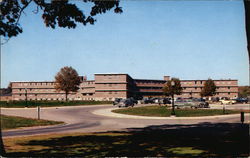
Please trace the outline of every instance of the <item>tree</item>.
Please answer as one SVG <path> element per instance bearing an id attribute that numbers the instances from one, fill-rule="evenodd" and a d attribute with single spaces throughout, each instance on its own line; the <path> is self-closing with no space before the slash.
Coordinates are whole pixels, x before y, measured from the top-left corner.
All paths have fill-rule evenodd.
<path id="1" fill-rule="evenodd" d="M 79 88 L 79 86 L 81 82 L 80 78 L 76 70 L 71 67 L 67 67 L 68 66 L 61 68 L 61 69 L 57 74 L 55 77 L 55 89 L 59 91 L 61 91 L 61 90 L 65 92 L 66 100 L 67 102 L 68 100 L 68 96 L 69 92 L 76 92 Z"/>
<path id="2" fill-rule="evenodd" d="M 200 93 L 201 97 L 205 97 L 212 96 L 216 94 L 216 86 L 213 80 L 212 79 L 208 79 L 205 83 L 203 88 L 201 92 Z"/>
<path id="3" fill-rule="evenodd" d="M 37 13 L 42 10 L 42 18 L 46 26 L 54 29 L 56 26 L 60 27 L 75 28 L 78 22 L 79 23 L 84 25 L 89 24 L 94 24 L 96 20 L 94 17 L 98 14 L 105 13 L 113 8 L 115 13 L 122 13 L 122 9 L 119 5 L 119 0 L 102 1 L 90 0 L 82 0 L 82 3 L 94 3 L 88 16 L 85 15 L 82 10 L 79 9 L 75 3 L 76 2 L 72 0 L 70 4 L 68 0 L 53 0 L 49 1 L 45 0 L 0 0 L 0 12 L 1 10 L 0 19 L 0 35 L 5 37 L 10 38 L 19 34 L 23 32 L 23 30 L 19 22 L 21 16 L 26 8 L 32 3 L 33 3 L 35 7 L 32 13 Z"/>
<path id="4" fill-rule="evenodd" d="M 182 93 L 182 89 L 180 81 L 178 78 L 171 78 L 173 79 L 166 81 L 168 82 L 164 85 L 163 89 L 163 93 L 167 96 L 171 96 L 172 98 L 172 110 L 171 115 L 175 115 L 174 106 L 174 95 L 177 94 L 175 95 L 180 95 Z"/>
<path id="5" fill-rule="evenodd" d="M 238 93 L 239 97 L 244 98 L 246 98 L 250 96 L 250 86 L 240 86 L 239 89 L 239 95 Z"/>

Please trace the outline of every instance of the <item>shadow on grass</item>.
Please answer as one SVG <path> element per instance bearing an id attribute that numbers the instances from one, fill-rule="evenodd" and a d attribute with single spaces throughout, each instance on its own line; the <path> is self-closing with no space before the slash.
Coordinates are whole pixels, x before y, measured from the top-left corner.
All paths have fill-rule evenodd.
<path id="1" fill-rule="evenodd" d="M 33 140 L 21 143 L 18 145 L 27 146 L 39 146 L 43 148 L 34 150 L 31 148 L 27 151 L 7 153 L 6 157 L 23 156 L 70 156 L 93 157 L 113 157 L 117 156 L 122 157 L 122 156 L 135 157 L 147 156 L 188 157 L 192 156 L 207 157 L 237 157 L 242 156 L 247 157 L 249 154 L 249 125 L 234 124 L 228 123 L 219 123 L 215 124 L 207 123 L 200 123 L 202 124 L 188 125 L 171 125 L 151 126 L 144 128 L 132 128 L 128 129 L 128 132 L 119 132 L 97 133 L 90 135 L 66 136 L 64 137 L 52 138 L 44 140 Z"/>

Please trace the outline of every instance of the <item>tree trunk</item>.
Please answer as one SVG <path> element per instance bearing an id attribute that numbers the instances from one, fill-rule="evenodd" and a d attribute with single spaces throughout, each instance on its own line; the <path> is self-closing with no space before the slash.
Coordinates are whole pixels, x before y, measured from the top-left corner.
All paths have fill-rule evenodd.
<path id="1" fill-rule="evenodd" d="M 2 117 L 1 112 L 1 106 L 0 108 L 0 156 L 5 156 L 6 152 L 5 154 L 5 150 L 2 138 L 2 122 L 1 115 Z"/>
<path id="2" fill-rule="evenodd" d="M 68 91 L 65 92 L 66 102 L 68 102 Z"/>
<path id="3" fill-rule="evenodd" d="M 175 115 L 175 111 L 174 100 L 174 94 L 170 95 L 172 96 L 172 110 L 171 115 Z"/>

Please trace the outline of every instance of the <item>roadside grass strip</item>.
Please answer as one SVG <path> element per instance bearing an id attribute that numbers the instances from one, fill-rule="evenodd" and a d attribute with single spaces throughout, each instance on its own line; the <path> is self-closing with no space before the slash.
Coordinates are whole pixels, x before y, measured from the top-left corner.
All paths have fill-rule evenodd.
<path id="1" fill-rule="evenodd" d="M 120 109 L 112 110 L 112 112 L 123 114 L 132 115 L 144 116 L 161 117 L 167 117 L 171 116 L 171 108 L 164 106 L 146 106 L 144 107 L 125 108 Z M 226 114 L 235 114 L 240 113 L 240 111 L 232 110 L 226 110 L 224 115 L 222 110 L 218 109 L 175 109 L 176 117 L 187 117 L 206 116 L 225 115 Z"/>
<path id="2" fill-rule="evenodd" d="M 14 129 L 24 127 L 41 126 L 52 125 L 61 124 L 64 122 L 52 121 L 45 120 L 39 119 L 41 120 L 28 118 L 12 116 L 1 115 L 1 128 L 4 130 Z"/>
<path id="3" fill-rule="evenodd" d="M 4 101 L 0 101 L 1 108 L 2 107 L 11 108 L 15 108 L 32 107 L 38 107 L 36 106 L 47 107 L 64 106 L 69 106 L 86 105 L 97 105 L 112 104 L 112 102 L 110 101 L 67 101 L 69 102 L 61 101 L 26 101 L 9 101 L 11 102 Z"/>

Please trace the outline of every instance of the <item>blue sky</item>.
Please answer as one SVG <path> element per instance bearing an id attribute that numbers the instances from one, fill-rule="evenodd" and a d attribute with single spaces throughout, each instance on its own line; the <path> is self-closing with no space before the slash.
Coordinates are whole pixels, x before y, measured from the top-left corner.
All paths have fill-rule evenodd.
<path id="1" fill-rule="evenodd" d="M 76 29 L 68 29 L 58 28 L 56 29 L 46 28 L 41 18 L 41 15 L 32 13 L 32 8 L 26 9 L 26 15 L 22 16 L 21 23 L 24 32 L 18 36 L 13 38 L 7 43 L 2 46 L 2 72 L 1 70 L 2 87 L 7 87 L 10 81 L 49 81 L 53 80 L 56 73 L 64 66 L 71 66 L 77 70 L 80 75 L 87 75 L 88 79 L 93 79 L 95 73 L 129 73 L 133 78 L 162 79 L 166 75 L 183 79 L 205 79 L 209 78 L 216 79 L 239 79 L 239 85 L 249 85 L 248 57 L 247 53 L 244 20 L 244 7 L 242 1 L 126 1 L 121 1 L 120 4 L 124 12 L 121 14 L 114 14 L 113 11 L 97 16 L 97 22 L 93 25 L 83 26 L 79 25 Z"/>

